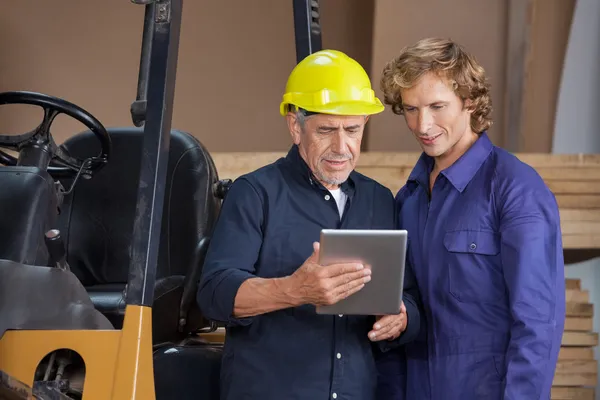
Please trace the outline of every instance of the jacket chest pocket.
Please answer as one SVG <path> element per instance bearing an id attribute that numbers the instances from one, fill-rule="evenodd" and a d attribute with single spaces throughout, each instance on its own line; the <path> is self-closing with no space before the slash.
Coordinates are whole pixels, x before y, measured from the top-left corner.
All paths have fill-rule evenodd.
<path id="1" fill-rule="evenodd" d="M 505 297 L 505 286 L 502 273 L 500 249 L 500 235 L 492 231 L 461 230 L 448 232 L 444 235 L 444 245 L 447 251 L 445 265 L 448 276 L 448 287 L 450 294 L 460 301 L 465 302 L 495 302 Z"/>

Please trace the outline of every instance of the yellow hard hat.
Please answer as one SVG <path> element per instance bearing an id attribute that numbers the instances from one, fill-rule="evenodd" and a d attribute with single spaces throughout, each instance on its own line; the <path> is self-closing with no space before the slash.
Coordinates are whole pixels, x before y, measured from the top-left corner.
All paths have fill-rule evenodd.
<path id="1" fill-rule="evenodd" d="M 289 110 L 290 105 L 312 112 L 318 113 L 342 115 L 370 115 L 382 112 L 384 107 L 372 89 L 370 80 L 366 72 L 360 64 L 342 52 L 334 50 L 322 50 L 309 55 L 296 65 L 289 76 L 280 109 L 280 114 L 284 117 Z"/>

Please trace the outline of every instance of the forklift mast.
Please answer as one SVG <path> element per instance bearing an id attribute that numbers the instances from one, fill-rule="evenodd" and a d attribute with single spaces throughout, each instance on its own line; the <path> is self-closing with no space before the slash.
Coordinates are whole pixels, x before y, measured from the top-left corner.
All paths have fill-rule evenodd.
<path id="1" fill-rule="evenodd" d="M 129 0 L 134 3 L 145 6 L 145 15 L 136 101 L 130 106 L 134 126 L 144 126 L 144 134 L 137 199 L 136 215 L 134 225 L 131 253 L 131 266 L 128 279 L 126 303 L 141 306 L 151 306 L 154 299 L 154 286 L 157 268 L 163 205 L 164 201 L 176 76 L 182 9 L 182 0 Z"/>
<path id="2" fill-rule="evenodd" d="M 171 129 L 183 0 L 129 0 L 134 3 L 145 7 L 144 23 L 136 99 L 131 105 L 130 110 L 133 124 L 138 127 L 144 126 L 144 135 L 136 211 L 131 252 L 131 266 L 127 289 L 127 304 L 151 306 L 154 298 L 154 284 L 156 277 L 161 226 L 161 215 L 163 208 Z M 297 63 L 308 55 L 322 49 L 319 4 L 318 0 L 293 0 L 294 27 Z"/>
<path id="3" fill-rule="evenodd" d="M 319 6 L 319 0 L 293 0 L 293 8 L 296 52 L 297 64 L 307 56 L 315 52 L 322 50 L 322 39 Z"/>

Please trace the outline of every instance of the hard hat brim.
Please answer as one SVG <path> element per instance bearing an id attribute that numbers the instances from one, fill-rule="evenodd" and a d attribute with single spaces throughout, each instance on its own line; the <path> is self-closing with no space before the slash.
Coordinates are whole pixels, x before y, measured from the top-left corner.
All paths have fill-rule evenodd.
<path id="1" fill-rule="evenodd" d="M 297 106 L 308 111 L 316 113 L 334 115 L 352 116 L 363 115 L 371 115 L 378 114 L 384 111 L 384 107 L 379 101 L 376 104 L 363 102 L 357 102 L 353 103 L 331 103 L 324 106 L 313 107 L 298 105 Z M 287 114 L 287 107 L 288 103 L 281 103 L 280 110 L 281 115 L 284 116 Z"/>

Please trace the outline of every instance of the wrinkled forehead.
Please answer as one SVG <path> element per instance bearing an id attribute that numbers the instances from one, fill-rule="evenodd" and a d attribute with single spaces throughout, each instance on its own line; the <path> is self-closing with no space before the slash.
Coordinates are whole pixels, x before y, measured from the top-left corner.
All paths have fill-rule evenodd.
<path id="1" fill-rule="evenodd" d="M 366 121 L 366 116 L 362 115 L 352 116 L 332 115 L 326 114 L 316 114 L 308 117 L 306 119 L 307 124 L 312 128 L 324 127 L 335 128 L 341 128 L 346 129 L 350 127 L 359 127 L 364 125 Z"/>

